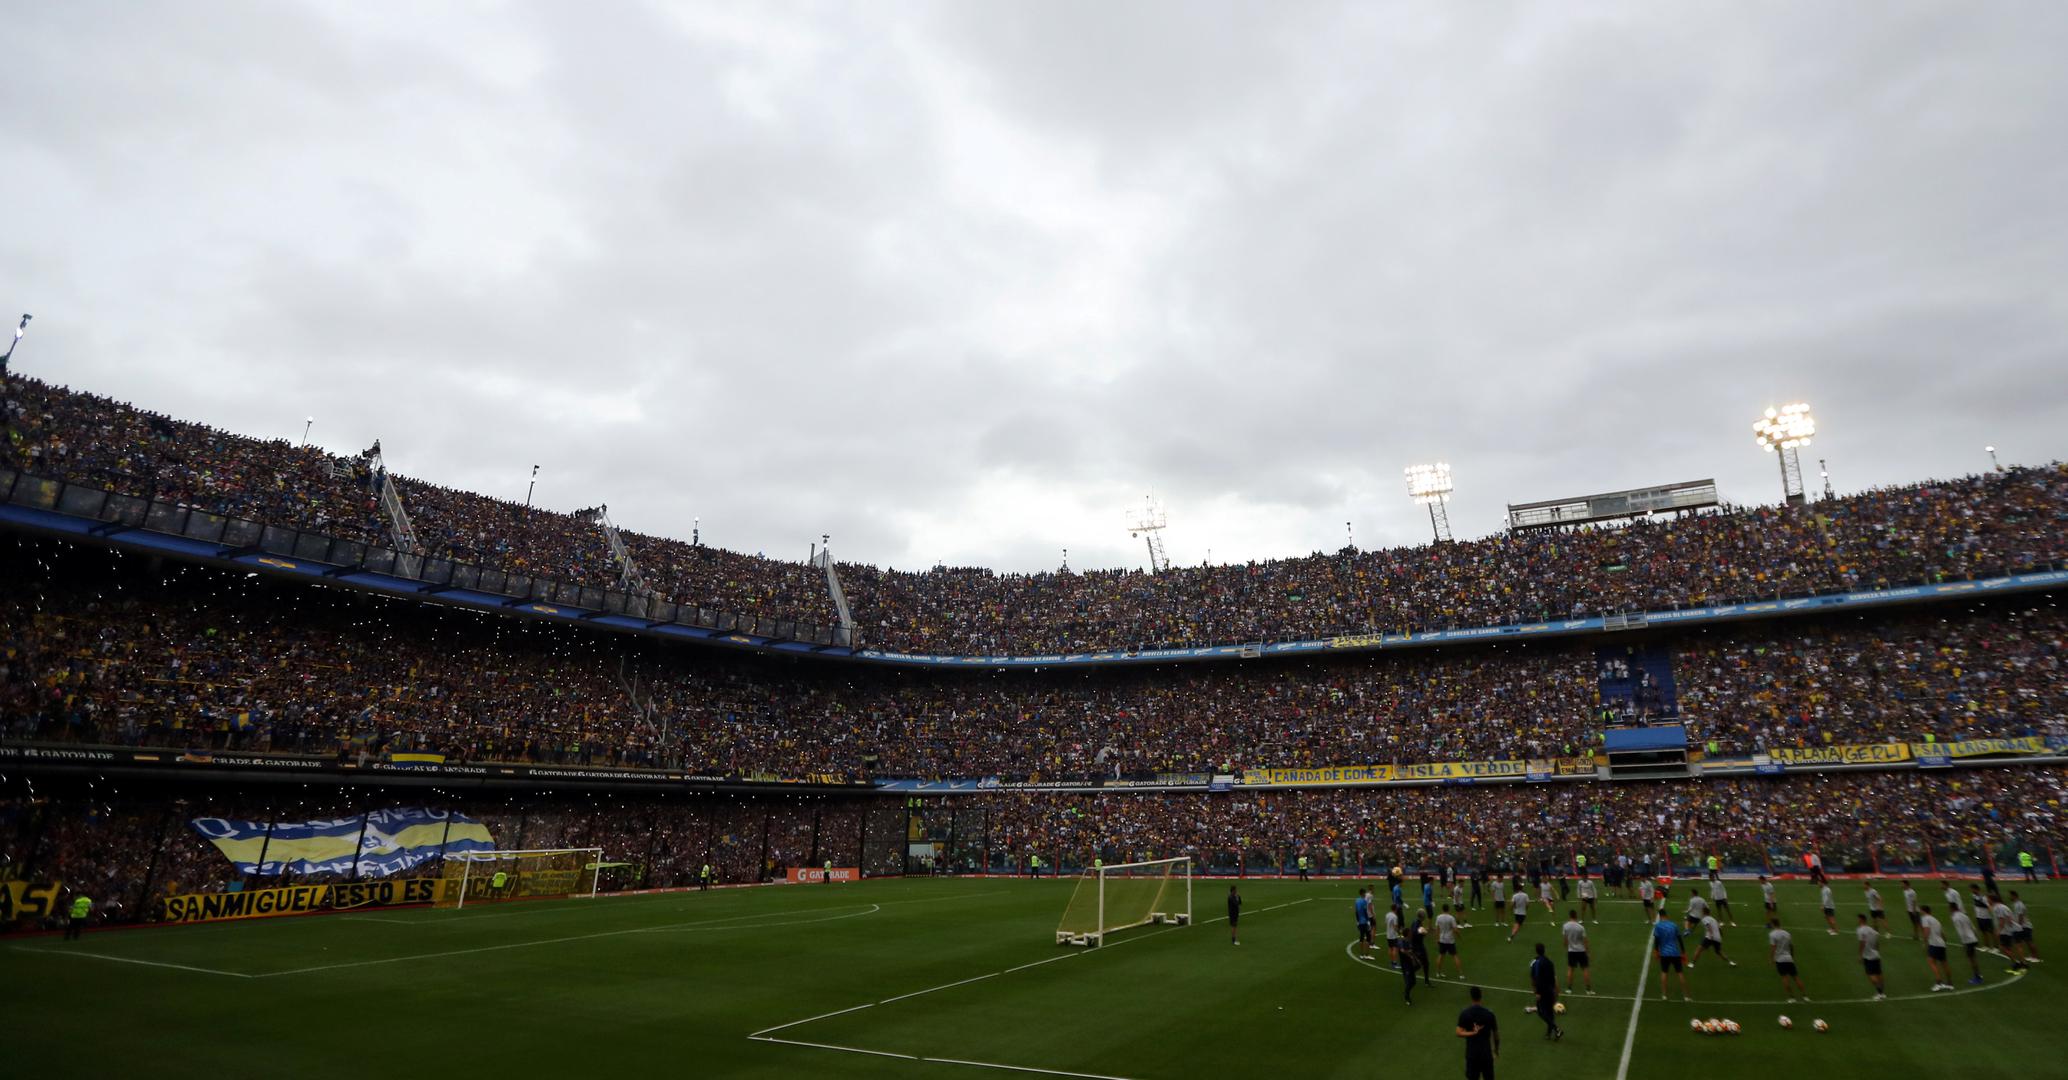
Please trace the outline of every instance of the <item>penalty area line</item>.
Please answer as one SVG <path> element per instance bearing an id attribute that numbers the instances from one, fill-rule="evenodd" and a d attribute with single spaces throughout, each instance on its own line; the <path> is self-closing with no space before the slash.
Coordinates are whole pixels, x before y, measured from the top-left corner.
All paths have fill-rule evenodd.
<path id="1" fill-rule="evenodd" d="M 1093 1080 L 1128 1080 L 1128 1078 L 1099 1074 L 1094 1074 L 1016 1065 L 975 1061 L 971 1060 L 930 1057 L 920 1057 L 922 1061 L 1059 1076 L 1086 1078 Z"/>
<path id="2" fill-rule="evenodd" d="M 1648 977 L 1651 950 L 1648 946 L 1642 952 L 1639 981 L 1637 985 L 1629 1021 L 1621 1051 L 1616 1080 L 1626 1080 L 1630 1063 L 1641 1010 L 1644 1003 Z"/>
<path id="3" fill-rule="evenodd" d="M 748 1036 L 749 1040 L 787 1045 L 800 1046 L 842 1052 L 855 1053 L 906 1060 L 921 1060 L 915 1055 L 813 1042 L 778 1038 L 758 1034 Z"/>
<path id="4" fill-rule="evenodd" d="M 787 923 L 750 923 L 745 920 L 799 914 L 796 910 L 777 911 L 747 916 L 731 916 L 650 927 L 637 927 L 521 942 L 516 942 L 305 967 L 246 976 L 253 978 L 268 978 L 484 953 L 645 933 L 681 932 L 689 928 L 702 928 L 708 930 L 755 930 L 771 926 L 796 925 L 857 917 L 876 913 L 881 907 L 873 903 L 864 905 L 870 910 L 822 919 L 800 920 Z M 715 924 L 740 924 L 723 926 Z"/>
<path id="5" fill-rule="evenodd" d="M 20 946 L 11 946 L 14 951 L 62 956 L 73 956 L 97 959 L 105 961 L 188 971 L 228 977 L 253 978 L 258 976 L 244 973 L 182 964 L 116 956 L 70 949 L 51 949 Z"/>
<path id="6" fill-rule="evenodd" d="M 1226 920 L 1224 916 L 1161 929 L 1093 949 L 1069 953 L 903 994 L 765 1028 L 747 1035 L 748 1040 L 919 1061 L 1095 1080 L 1129 1080 L 1122 1077 L 1018 1065 L 915 1055 L 772 1037 L 772 1033 L 1006 975 L 1057 962 L 1095 954 L 1115 947 L 1160 936 L 1193 926 L 1205 925 Z M 1310 903 L 1310 897 L 1257 909 L 1252 915 Z"/>
<path id="7" fill-rule="evenodd" d="M 808 1041 L 777 1038 L 764 1035 L 749 1035 L 749 1039 L 753 1041 L 921 1062 L 965 1066 L 1025 1073 L 1078 1078 L 1085 1080 L 1131 1080 L 1125 1077 L 1010 1064 L 917 1055 Z"/>

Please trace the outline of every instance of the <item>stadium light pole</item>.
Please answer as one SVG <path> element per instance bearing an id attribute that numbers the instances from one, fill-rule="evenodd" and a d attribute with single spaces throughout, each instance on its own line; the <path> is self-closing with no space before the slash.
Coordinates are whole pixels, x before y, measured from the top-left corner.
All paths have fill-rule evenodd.
<path id="1" fill-rule="evenodd" d="M 1992 471 L 2001 472 L 2003 471 L 1998 458 L 1996 449 L 1993 445 L 1985 446 L 1985 452 L 1989 455 L 1992 465 Z M 19 330 L 16 335 L 19 336 Z"/>
<path id="2" fill-rule="evenodd" d="M 7 375 L 8 365 L 15 350 L 21 340 L 25 336 L 26 328 L 32 318 L 31 314 L 24 313 L 14 331 L 13 338 L 5 354 L 0 354 L 0 379 Z"/>
<path id="3" fill-rule="evenodd" d="M 309 443 L 310 432 L 312 428 L 314 420 L 314 416 L 309 416 L 305 418 L 305 427 L 302 445 L 305 446 Z"/>
<path id="4" fill-rule="evenodd" d="M 0 354 L 0 398 L 5 396 L 9 374 L 9 361 L 23 336 L 32 316 L 24 312 L 14 332 L 13 339 L 4 354 Z M 0 454 L 8 459 L 12 458 L 14 438 L 11 425 L 11 416 L 4 408 L 0 408 Z"/>
<path id="5" fill-rule="evenodd" d="M 525 506 L 527 510 L 531 505 L 536 483 L 536 478 L 541 467 L 535 464 L 532 468 L 528 485 Z"/>
<path id="6" fill-rule="evenodd" d="M 1777 454 L 1784 492 L 1784 502 L 1788 505 L 1802 505 L 1805 500 L 1798 449 L 1810 445 L 1817 429 L 1809 404 L 1798 402 L 1779 407 L 1769 407 L 1753 426 L 1757 443 L 1764 450 Z"/>
<path id="7" fill-rule="evenodd" d="M 1823 484 L 1823 497 L 1827 501 L 1835 497 L 1826 460 L 1819 457 L 1820 474 Z"/>
<path id="8" fill-rule="evenodd" d="M 1443 461 L 1430 464 L 1417 464 L 1406 467 L 1404 471 L 1409 494 L 1414 502 L 1427 506 L 1435 541 L 1439 543 L 1452 539 L 1447 517 L 1446 501 L 1454 490 L 1450 466 Z"/>

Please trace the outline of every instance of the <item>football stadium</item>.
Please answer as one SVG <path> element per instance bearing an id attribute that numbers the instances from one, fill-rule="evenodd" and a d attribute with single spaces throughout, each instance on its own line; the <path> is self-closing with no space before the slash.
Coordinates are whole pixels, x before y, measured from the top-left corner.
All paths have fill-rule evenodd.
<path id="1" fill-rule="evenodd" d="M 2068 242 L 2068 9 L 1560 5 L 1048 3 L 352 5 L 286 0 L 262 5 L 31 5 L 14 12 L 0 79 L 0 303 L 25 307 L 0 358 L 0 983 L 9 989 L 0 1078 L 314 1077 L 1432 1077 L 1515 1080 L 2068 1078 L 2068 883 Z"/>
<path id="2" fill-rule="evenodd" d="M 9 382 L 21 468 L 0 471 L 5 525 L 5 958 L 21 997 L 8 1055 L 24 1075 L 118 1072 L 145 1045 L 153 1073 L 196 1076 L 249 1060 L 322 1076 L 366 1069 L 366 1042 L 459 1076 L 685 1068 L 717 1074 L 907 1075 L 949 1069 L 1118 1078 L 1451 1065 L 1452 1019 L 1475 986 L 1500 1020 L 1505 1075 L 1644 1075 L 1663 1054 L 1732 1076 L 1769 1068 L 2029 1074 L 2059 987 L 2038 949 L 2068 903 L 2056 880 L 2068 845 L 2060 592 L 2068 581 L 2068 468 L 2019 468 L 1821 501 L 1257 564 L 1118 575 L 881 574 L 718 551 L 388 475 L 378 460 L 241 437 L 19 375 Z M 358 1013 L 332 1047 L 310 1044 L 308 1017 Z M 769 599 L 753 617 L 720 607 L 731 589 Z M 998 643 L 998 652 L 934 653 L 943 640 Z M 1181 617 L 1181 594 L 1230 598 Z M 1073 619 L 1087 598 L 1115 618 Z"/>

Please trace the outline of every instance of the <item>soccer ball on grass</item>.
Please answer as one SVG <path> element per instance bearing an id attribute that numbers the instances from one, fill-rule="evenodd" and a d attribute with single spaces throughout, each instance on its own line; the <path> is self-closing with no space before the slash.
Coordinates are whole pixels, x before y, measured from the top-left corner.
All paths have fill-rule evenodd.
<path id="1" fill-rule="evenodd" d="M 1813 1026 L 1816 1031 L 1821 1032 L 1825 1032 L 1829 1030 L 1829 1026 L 1826 1021 L 1820 1018 L 1813 1021 Z"/>
<path id="2" fill-rule="evenodd" d="M 1792 1029 L 1793 1025 L 1792 1019 L 1785 1015 L 1778 1017 L 1778 1025 L 1784 1029 Z"/>

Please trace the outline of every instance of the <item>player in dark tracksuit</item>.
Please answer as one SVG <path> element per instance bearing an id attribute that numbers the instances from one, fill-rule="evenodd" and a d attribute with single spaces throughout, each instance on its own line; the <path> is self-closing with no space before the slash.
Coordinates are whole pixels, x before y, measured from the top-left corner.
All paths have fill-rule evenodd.
<path id="1" fill-rule="evenodd" d="M 1242 901 L 1235 886 L 1231 886 L 1227 901 L 1228 915 L 1228 922 L 1231 934 L 1231 944 L 1239 945 L 1239 937 L 1237 927 Z"/>
<path id="2" fill-rule="evenodd" d="M 1399 967 L 1404 980 L 1404 1000 L 1406 1004 L 1412 1005 L 1412 995 L 1419 963 L 1416 950 L 1411 947 L 1403 947 L 1398 950 Z"/>
<path id="3" fill-rule="evenodd" d="M 1429 958 L 1427 942 L 1428 928 L 1421 914 L 1418 913 L 1409 932 L 1409 951 L 1413 953 L 1415 962 L 1422 972 L 1425 984 L 1433 987 L 1432 968 Z"/>
<path id="4" fill-rule="evenodd" d="M 1483 1006 L 1481 988 L 1475 986 L 1470 989 L 1471 1004 L 1460 1014 L 1455 1031 L 1458 1037 L 1466 1039 L 1465 1070 L 1467 1080 L 1494 1080 L 1496 1058 L 1499 1048 L 1498 1024 L 1494 1014 Z"/>
<path id="5" fill-rule="evenodd" d="M 1556 1019 L 1556 1006 L 1557 986 L 1555 966 L 1546 956 L 1543 944 L 1538 943 L 1529 970 L 1529 976 L 1535 995 L 1535 1009 L 1546 1027 L 1545 1038 L 1554 1040 L 1562 1038 L 1563 1032 Z"/>

